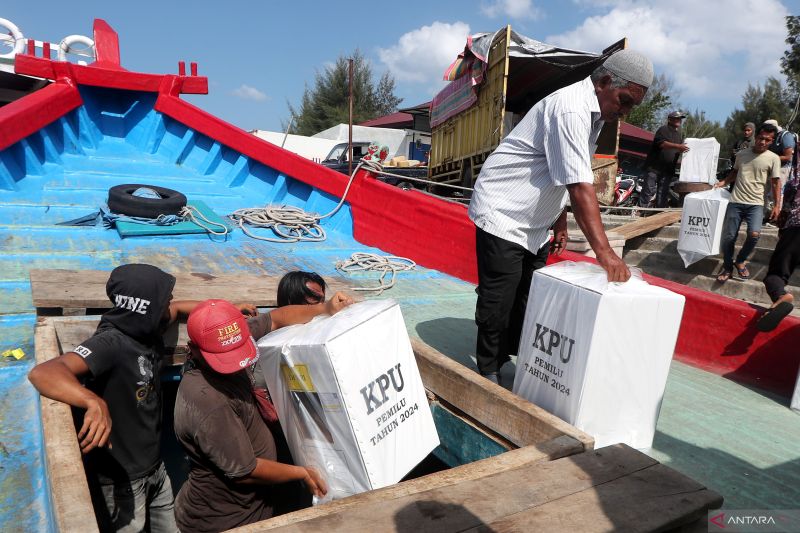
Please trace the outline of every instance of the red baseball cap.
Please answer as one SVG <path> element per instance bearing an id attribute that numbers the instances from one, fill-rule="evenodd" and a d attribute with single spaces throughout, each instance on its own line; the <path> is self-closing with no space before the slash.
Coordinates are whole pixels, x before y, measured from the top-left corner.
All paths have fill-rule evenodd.
<path id="1" fill-rule="evenodd" d="M 257 347 L 251 335 L 245 318 L 236 306 L 225 300 L 216 299 L 203 301 L 191 313 L 187 322 L 188 335 L 191 341 L 198 349 L 210 367 L 215 371 L 222 374 L 231 374 L 254 364 L 259 356 Z"/>

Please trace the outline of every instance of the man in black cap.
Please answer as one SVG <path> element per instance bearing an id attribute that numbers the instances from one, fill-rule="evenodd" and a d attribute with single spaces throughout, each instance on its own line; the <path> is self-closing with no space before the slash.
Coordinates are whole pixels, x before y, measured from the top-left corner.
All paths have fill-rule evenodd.
<path id="1" fill-rule="evenodd" d="M 685 144 L 681 131 L 681 121 L 688 115 L 676 110 L 669 113 L 666 125 L 661 126 L 656 132 L 645 166 L 647 170 L 639 202 L 639 207 L 649 207 L 655 198 L 655 207 L 666 208 L 669 196 L 669 187 L 673 180 L 677 161 L 680 154 L 688 151 L 689 147 Z"/>

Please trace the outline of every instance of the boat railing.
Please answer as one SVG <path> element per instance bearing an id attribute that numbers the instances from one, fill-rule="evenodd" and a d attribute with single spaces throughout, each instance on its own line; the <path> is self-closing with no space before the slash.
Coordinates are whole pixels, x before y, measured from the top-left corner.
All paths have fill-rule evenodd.
<path id="1" fill-rule="evenodd" d="M 26 38 L 18 27 L 10 21 L 0 18 L 0 71 L 14 73 L 14 64 L 17 55 L 24 54 L 63 61 L 72 60 L 78 64 L 85 65 L 89 62 L 85 58 L 94 60 L 96 56 L 94 42 L 91 38 L 81 35 L 70 35 L 65 37 L 58 43 Z M 8 33 L 2 33 L 3 28 Z"/>

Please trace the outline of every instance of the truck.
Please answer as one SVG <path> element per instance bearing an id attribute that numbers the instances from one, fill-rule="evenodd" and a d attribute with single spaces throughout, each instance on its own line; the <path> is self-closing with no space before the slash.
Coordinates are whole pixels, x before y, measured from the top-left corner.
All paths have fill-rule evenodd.
<path id="1" fill-rule="evenodd" d="M 378 179 L 392 185 L 398 186 L 404 189 L 416 188 L 421 189 L 425 188 L 427 184 L 413 180 L 414 178 L 426 180 L 428 176 L 428 166 L 424 165 L 414 166 L 384 166 L 385 171 L 394 175 L 378 175 Z M 339 172 L 349 175 L 351 167 L 349 160 L 348 142 L 343 142 L 335 145 L 326 157 L 320 164 Z M 353 142 L 353 161 L 352 168 L 354 169 L 362 157 L 366 155 L 370 142 Z M 403 179 L 404 177 L 413 179 Z"/>
<path id="2" fill-rule="evenodd" d="M 585 78 L 611 54 L 625 47 L 625 39 L 619 41 L 597 54 L 555 47 L 518 34 L 507 26 L 492 34 L 478 34 L 469 39 L 464 51 L 445 73 L 452 81 L 434 97 L 431 106 L 431 126 L 430 179 L 438 183 L 472 187 L 485 160 L 535 103 L 556 90 Z M 608 205 L 612 202 L 616 177 L 619 121 L 605 123 L 593 161 L 596 189 L 599 203 Z M 445 194 L 448 188 L 433 186 L 438 193 Z"/>

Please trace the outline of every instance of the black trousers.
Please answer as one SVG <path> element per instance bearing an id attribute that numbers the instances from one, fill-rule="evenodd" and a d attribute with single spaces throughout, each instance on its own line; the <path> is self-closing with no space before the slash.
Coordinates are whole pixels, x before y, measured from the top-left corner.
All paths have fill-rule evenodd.
<path id="1" fill-rule="evenodd" d="M 779 240 L 771 257 L 767 274 L 764 280 L 764 286 L 773 303 L 786 293 L 785 288 L 793 272 L 800 264 L 800 227 L 785 228 L 779 232 Z"/>
<path id="2" fill-rule="evenodd" d="M 517 354 L 533 271 L 545 266 L 549 253 L 549 243 L 544 246 L 535 254 L 518 245 L 492 235 L 476 227 L 476 249 L 479 283 L 475 319 L 478 329 L 476 354 L 479 371 L 483 374 L 497 373 L 502 365 L 509 360 L 509 354 Z"/>

